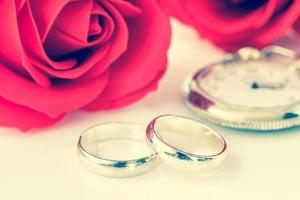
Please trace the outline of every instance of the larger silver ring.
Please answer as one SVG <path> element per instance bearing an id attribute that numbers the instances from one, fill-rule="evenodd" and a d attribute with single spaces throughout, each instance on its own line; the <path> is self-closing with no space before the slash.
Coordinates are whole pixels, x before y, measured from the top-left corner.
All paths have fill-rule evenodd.
<path id="1" fill-rule="evenodd" d="M 203 172 L 212 171 L 218 167 L 225 158 L 227 150 L 227 144 L 223 137 L 215 131 L 207 126 L 197 121 L 184 117 L 173 115 L 164 115 L 153 120 L 149 125 L 147 129 L 147 139 L 155 151 L 157 151 L 160 158 L 171 166 L 180 169 L 192 171 L 201 171 Z M 198 141 L 204 145 L 196 145 L 197 148 L 193 149 L 189 147 L 193 142 Z M 192 140 L 183 147 L 184 139 L 179 138 L 185 136 Z M 169 140 L 169 134 L 180 136 L 176 141 Z"/>
<path id="2" fill-rule="evenodd" d="M 139 124 L 123 123 L 108 123 L 95 126 L 86 130 L 81 135 L 78 142 L 78 151 L 83 164 L 91 171 L 97 174 L 109 177 L 128 177 L 143 174 L 153 169 L 159 164 L 159 160 L 154 152 L 147 144 L 145 140 L 145 127 Z M 134 145 L 138 145 L 133 151 L 140 154 L 136 155 L 127 155 L 127 153 L 130 154 L 129 149 L 124 148 L 118 144 L 105 144 L 112 141 L 114 142 L 123 141 L 132 142 L 130 148 Z M 127 158 L 114 158 L 104 152 L 109 150 L 118 149 L 117 157 L 125 153 Z"/>

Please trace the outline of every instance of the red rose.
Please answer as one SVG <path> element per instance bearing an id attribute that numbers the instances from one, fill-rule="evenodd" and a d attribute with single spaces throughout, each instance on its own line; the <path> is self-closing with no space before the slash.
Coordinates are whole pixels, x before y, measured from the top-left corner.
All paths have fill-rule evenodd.
<path id="1" fill-rule="evenodd" d="M 243 46 L 252 46 L 260 48 L 271 43 L 288 32 L 296 21 L 300 14 L 300 0 L 187 0 L 160 0 L 160 3 L 165 10 L 187 24 L 196 28 L 200 35 L 210 40 L 217 45 L 227 50 L 235 50 Z"/>
<path id="2" fill-rule="evenodd" d="M 156 89 L 158 81 L 165 71 L 167 62 L 166 57 L 170 36 L 169 20 L 161 11 L 156 1 L 142 0 L 84 0 L 80 1 L 66 0 L 0 0 L 0 7 L 0 125 L 19 128 L 23 130 L 51 125 L 61 118 L 64 114 L 77 109 L 93 110 L 114 108 L 134 102 L 150 91 Z"/>

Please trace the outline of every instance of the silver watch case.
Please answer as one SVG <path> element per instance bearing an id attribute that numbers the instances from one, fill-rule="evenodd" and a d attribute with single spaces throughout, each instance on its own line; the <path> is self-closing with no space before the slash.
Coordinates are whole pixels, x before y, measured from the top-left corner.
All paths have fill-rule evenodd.
<path id="1" fill-rule="evenodd" d="M 217 100 L 213 98 L 199 87 L 198 86 L 199 77 L 204 77 L 213 70 L 217 66 L 223 66 L 229 63 L 236 62 L 240 63 L 251 60 L 256 60 L 261 59 L 270 61 L 272 57 L 280 57 L 293 63 L 292 67 L 298 70 L 300 65 L 296 58 L 296 54 L 294 51 L 278 46 L 270 46 L 260 51 L 256 49 L 247 47 L 240 50 L 233 54 L 229 54 L 223 61 L 209 65 L 201 69 L 192 76 L 188 78 L 184 85 L 184 95 L 187 106 L 200 117 L 206 121 L 227 127 L 250 130 L 261 130 L 265 131 L 272 130 L 278 130 L 292 127 L 300 125 L 300 102 L 288 106 L 280 107 L 257 109 L 251 109 L 244 107 L 229 104 Z"/>

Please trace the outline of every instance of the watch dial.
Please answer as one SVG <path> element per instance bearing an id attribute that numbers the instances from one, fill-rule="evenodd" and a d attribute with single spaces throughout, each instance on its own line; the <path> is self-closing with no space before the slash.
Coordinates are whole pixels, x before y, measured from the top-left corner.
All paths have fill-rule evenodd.
<path id="1" fill-rule="evenodd" d="M 247 61 L 240 63 L 232 63 L 221 66 L 217 66 L 208 74 L 202 77 L 200 75 L 197 80 L 199 87 L 211 97 L 218 101 L 218 100 L 228 104 L 251 108 L 263 108 L 287 106 L 300 101 L 300 77 L 298 72 L 290 70 L 287 64 L 261 60 L 257 60 L 253 61 Z"/>

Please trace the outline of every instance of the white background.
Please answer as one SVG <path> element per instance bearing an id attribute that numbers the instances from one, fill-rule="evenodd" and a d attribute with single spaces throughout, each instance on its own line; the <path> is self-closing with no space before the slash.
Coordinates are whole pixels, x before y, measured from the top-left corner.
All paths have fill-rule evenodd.
<path id="1" fill-rule="evenodd" d="M 106 178 L 92 174 L 84 169 L 78 160 L 76 152 L 76 144 L 81 131 L 92 125 L 102 122 L 117 121 L 125 121 L 138 122 L 146 124 L 157 115 L 170 113 L 179 114 L 195 118 L 193 114 L 186 109 L 182 101 L 181 92 L 182 83 L 187 75 L 204 65 L 222 58 L 223 53 L 204 40 L 200 40 L 195 32 L 177 22 L 173 22 L 173 40 L 170 52 L 170 63 L 168 71 L 161 83 L 158 91 L 149 95 L 141 101 L 131 106 L 122 109 L 106 112 L 87 113 L 83 112 L 73 112 L 56 125 L 44 130 L 35 130 L 25 135 L 14 129 L 0 128 L 0 200 L 80 200 L 84 199 L 123 200 L 138 200 L 183 199 L 187 200 L 234 199 L 244 200 L 263 199 L 281 200 L 286 199 L 300 199 L 300 127 L 284 131 L 265 133 L 248 132 L 216 127 L 227 140 L 229 145 L 229 154 L 221 169 L 213 174 L 206 174 L 190 173 L 174 170 L 163 164 L 148 174 L 138 177 L 122 179 L 116 179 Z M 285 38 L 281 41 L 289 42 Z"/>

